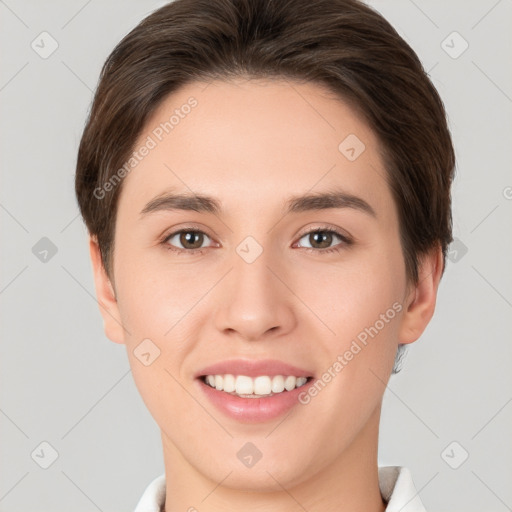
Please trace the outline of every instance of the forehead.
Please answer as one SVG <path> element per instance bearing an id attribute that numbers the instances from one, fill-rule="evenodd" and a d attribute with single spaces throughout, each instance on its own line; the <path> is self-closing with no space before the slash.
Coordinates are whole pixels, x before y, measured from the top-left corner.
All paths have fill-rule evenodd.
<path id="1" fill-rule="evenodd" d="M 120 203 L 138 206 L 169 188 L 215 196 L 238 205 L 264 200 L 270 205 L 282 203 L 282 197 L 341 185 L 348 193 L 362 195 L 378 209 L 385 207 L 390 198 L 378 140 L 363 118 L 349 105 L 321 86 L 311 83 L 298 83 L 285 80 L 238 80 L 187 84 L 167 97 L 147 121 L 134 146 L 134 151 L 139 153 L 136 163 L 125 178 Z"/>

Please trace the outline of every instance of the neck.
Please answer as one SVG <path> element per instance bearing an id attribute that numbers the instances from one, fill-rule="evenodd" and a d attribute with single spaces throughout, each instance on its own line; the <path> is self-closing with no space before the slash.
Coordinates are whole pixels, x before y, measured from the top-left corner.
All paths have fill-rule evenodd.
<path id="1" fill-rule="evenodd" d="M 283 486 L 270 477 L 268 488 L 256 491 L 230 487 L 229 482 L 230 469 L 219 475 L 217 481 L 210 479 L 187 461 L 171 440 L 162 431 L 162 437 L 166 478 L 166 491 L 165 512 L 189 511 L 194 512 L 224 512 L 228 510 L 257 510 L 263 512 L 296 512 L 300 508 L 311 511 L 318 510 L 325 512 L 384 512 L 386 507 L 382 499 L 379 488 L 377 458 L 378 431 L 380 412 L 380 405 L 372 414 L 365 426 L 347 448 L 343 450 L 333 463 L 325 466 L 308 478 L 297 483 Z M 279 490 L 268 490 L 276 488 L 276 483 Z M 332 449 L 336 449 L 335 442 Z"/>

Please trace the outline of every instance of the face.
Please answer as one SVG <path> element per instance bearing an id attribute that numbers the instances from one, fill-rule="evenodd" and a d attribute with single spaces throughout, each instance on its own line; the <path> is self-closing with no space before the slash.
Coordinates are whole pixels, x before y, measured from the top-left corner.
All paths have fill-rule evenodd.
<path id="1" fill-rule="evenodd" d="M 228 486 L 247 489 L 276 489 L 276 479 L 284 488 L 313 477 L 350 455 L 357 443 L 375 438 L 383 392 L 392 368 L 397 344 L 413 341 L 430 319 L 428 306 L 413 317 L 420 293 L 408 286 L 400 242 L 397 212 L 387 181 L 377 138 L 354 110 L 316 85 L 274 81 L 234 81 L 230 82 L 194 83 L 169 96 L 149 120 L 134 147 L 140 157 L 123 181 L 115 230 L 114 276 L 115 298 L 110 299 L 96 265 L 98 293 L 109 314 L 104 313 L 107 336 L 126 345 L 135 382 L 149 410 L 160 427 L 166 456 L 217 482 L 229 474 Z M 270 377 L 258 380 L 260 385 L 280 385 L 276 375 L 308 377 L 304 386 L 263 398 L 242 398 L 208 386 L 197 375 L 222 374 Z M 261 459 L 252 466 L 243 457 L 260 455 Z M 228 367 L 206 370 L 209 366 L 227 361 Z M 250 366 L 273 359 L 274 365 Z M 294 371 L 275 364 L 293 365 Z"/>

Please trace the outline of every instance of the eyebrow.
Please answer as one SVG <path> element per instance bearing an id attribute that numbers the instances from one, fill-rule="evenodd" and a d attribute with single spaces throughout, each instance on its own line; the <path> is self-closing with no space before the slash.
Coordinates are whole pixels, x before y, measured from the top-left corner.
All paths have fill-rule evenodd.
<path id="1" fill-rule="evenodd" d="M 337 189 L 331 191 L 293 196 L 285 202 L 286 209 L 285 214 L 327 209 L 334 208 L 347 208 L 357 210 L 373 217 L 377 217 L 376 212 L 368 202 L 357 196 L 345 192 Z M 141 211 L 141 218 L 153 212 L 178 210 L 193 211 L 204 213 L 210 213 L 216 215 L 220 213 L 222 209 L 220 201 L 211 196 L 186 193 L 182 193 L 164 192 L 164 193 L 150 200 Z"/>
<path id="2" fill-rule="evenodd" d="M 376 212 L 371 205 L 360 197 L 347 193 L 341 190 L 333 190 L 331 191 L 294 196 L 287 201 L 287 208 L 286 213 L 310 211 L 311 210 L 319 210 L 333 208 L 348 208 L 357 210 L 377 218 Z"/>

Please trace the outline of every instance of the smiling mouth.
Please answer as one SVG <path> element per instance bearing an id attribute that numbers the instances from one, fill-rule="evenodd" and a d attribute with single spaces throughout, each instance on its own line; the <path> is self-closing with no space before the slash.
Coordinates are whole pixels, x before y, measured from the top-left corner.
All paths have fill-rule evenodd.
<path id="1" fill-rule="evenodd" d="M 243 398 L 264 398 L 278 395 L 292 391 L 305 385 L 313 379 L 313 376 L 305 377 L 297 377 L 289 375 L 280 375 L 268 376 L 264 375 L 253 377 L 242 375 L 225 374 L 223 375 L 205 375 L 198 377 L 204 384 L 219 391 L 235 396 Z"/>

